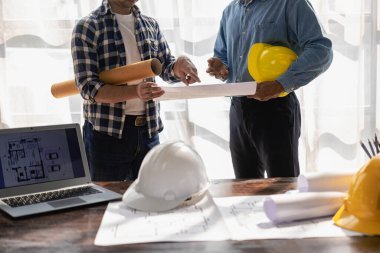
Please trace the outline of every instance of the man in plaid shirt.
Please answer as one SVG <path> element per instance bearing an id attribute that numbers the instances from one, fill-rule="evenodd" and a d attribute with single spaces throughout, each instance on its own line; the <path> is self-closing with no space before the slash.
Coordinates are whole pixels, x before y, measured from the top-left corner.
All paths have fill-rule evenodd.
<path id="1" fill-rule="evenodd" d="M 156 58 L 161 61 L 163 70 L 159 77 L 170 83 L 182 81 L 187 85 L 200 81 L 195 67 L 188 57 L 181 56 L 176 59 L 171 54 L 167 43 L 154 19 L 143 15 L 135 4 L 139 0 L 103 0 L 101 6 L 78 22 L 73 31 L 71 44 L 76 83 L 84 100 L 83 107 L 85 121 L 83 128 L 84 141 L 92 178 L 96 181 L 107 181 L 132 180 L 136 179 L 142 161 L 148 151 L 160 142 L 158 134 L 163 128 L 159 113 L 159 103 L 153 99 L 163 95 L 164 91 L 153 81 L 144 80 L 119 86 L 110 85 L 99 80 L 99 73 L 106 70 L 144 60 Z"/>

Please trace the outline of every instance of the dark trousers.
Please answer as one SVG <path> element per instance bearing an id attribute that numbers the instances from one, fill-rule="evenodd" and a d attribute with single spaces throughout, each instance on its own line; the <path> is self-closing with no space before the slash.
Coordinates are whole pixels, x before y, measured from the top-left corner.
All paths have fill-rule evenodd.
<path id="1" fill-rule="evenodd" d="M 135 116 L 127 116 L 124 126 L 122 140 L 94 130 L 92 125 L 86 120 L 83 127 L 83 132 L 86 152 L 91 174 L 92 180 L 97 181 L 113 181 L 134 180 L 137 178 L 141 163 L 148 151 L 160 143 L 158 134 L 152 138 L 149 138 L 146 125 L 142 126 L 135 126 Z"/>
<path id="2" fill-rule="evenodd" d="M 299 175 L 298 146 L 298 142 L 300 135 L 301 122 L 300 107 L 297 97 L 293 92 L 287 96 L 262 102 L 244 97 L 233 97 L 230 110 L 230 147 L 233 165 L 236 178 L 263 178 L 266 171 L 268 177 L 294 177 Z"/>

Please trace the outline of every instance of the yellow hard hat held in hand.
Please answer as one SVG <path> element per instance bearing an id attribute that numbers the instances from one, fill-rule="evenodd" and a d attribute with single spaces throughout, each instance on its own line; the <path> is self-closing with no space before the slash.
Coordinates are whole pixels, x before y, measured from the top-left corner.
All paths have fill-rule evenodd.
<path id="1" fill-rule="evenodd" d="M 281 75 L 287 71 L 292 62 L 298 58 L 297 54 L 290 49 L 286 47 L 282 46 L 274 46 L 269 44 L 263 43 L 255 43 L 250 49 L 248 56 L 248 70 L 253 79 L 258 83 L 266 81 L 274 81 Z M 283 97 L 287 95 L 287 92 L 284 92 L 279 95 L 279 97 Z"/>
<path id="2" fill-rule="evenodd" d="M 380 235 L 380 154 L 374 157 L 354 175 L 348 192 L 348 195 L 343 204 L 333 218 L 335 225 L 350 230 L 371 235 Z"/>

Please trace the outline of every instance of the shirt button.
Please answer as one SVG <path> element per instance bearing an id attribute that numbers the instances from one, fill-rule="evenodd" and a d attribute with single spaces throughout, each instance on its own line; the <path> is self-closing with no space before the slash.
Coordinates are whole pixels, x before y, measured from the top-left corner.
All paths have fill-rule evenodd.
<path id="1" fill-rule="evenodd" d="M 242 59 L 242 57 L 244 56 L 240 55 L 240 59 Z"/>
<path id="2" fill-rule="evenodd" d="M 247 33 L 244 31 L 241 33 L 244 35 Z"/>

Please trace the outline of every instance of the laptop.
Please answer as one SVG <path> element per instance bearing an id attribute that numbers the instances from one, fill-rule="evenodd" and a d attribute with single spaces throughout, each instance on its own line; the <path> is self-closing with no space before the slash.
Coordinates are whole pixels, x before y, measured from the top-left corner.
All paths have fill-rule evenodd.
<path id="1" fill-rule="evenodd" d="M 120 200 L 122 195 L 106 189 L 92 183 L 79 124 L 65 124 L 59 125 L 43 126 L 0 130 L 0 209 L 13 217 L 19 217 L 59 210 L 113 200 Z"/>

